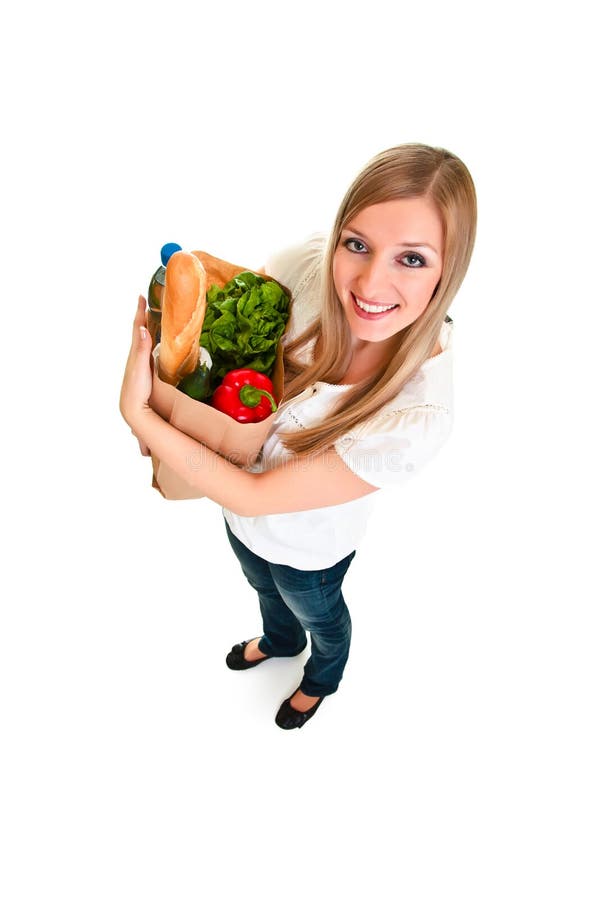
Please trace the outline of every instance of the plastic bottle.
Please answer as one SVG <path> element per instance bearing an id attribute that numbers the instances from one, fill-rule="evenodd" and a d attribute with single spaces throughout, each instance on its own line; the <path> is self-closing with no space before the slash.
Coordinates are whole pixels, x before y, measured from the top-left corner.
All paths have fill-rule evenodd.
<path id="1" fill-rule="evenodd" d="M 161 258 L 161 266 L 153 273 L 148 290 L 148 330 L 151 336 L 153 346 L 160 342 L 160 326 L 161 320 L 162 298 L 165 281 L 166 266 L 171 255 L 177 251 L 182 250 L 182 247 L 176 243 L 167 243 L 162 247 L 160 252 Z"/>

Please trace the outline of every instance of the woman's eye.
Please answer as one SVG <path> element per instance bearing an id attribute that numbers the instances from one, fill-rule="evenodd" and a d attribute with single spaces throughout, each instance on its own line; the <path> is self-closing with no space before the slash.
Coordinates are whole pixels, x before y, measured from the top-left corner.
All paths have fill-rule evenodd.
<path id="1" fill-rule="evenodd" d="M 353 252 L 361 253 L 361 250 L 352 249 L 349 245 L 351 244 L 358 245 L 363 248 L 366 246 L 359 240 L 354 238 L 349 238 L 344 241 L 344 246 Z"/>
<path id="2" fill-rule="evenodd" d="M 413 268 L 417 268 L 425 266 L 425 261 L 423 257 L 418 254 L 414 253 L 410 253 L 403 258 L 407 266 Z"/>

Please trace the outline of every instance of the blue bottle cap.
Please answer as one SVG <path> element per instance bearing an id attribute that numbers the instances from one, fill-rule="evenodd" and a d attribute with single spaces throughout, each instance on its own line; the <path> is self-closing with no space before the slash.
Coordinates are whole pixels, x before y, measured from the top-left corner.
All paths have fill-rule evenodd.
<path id="1" fill-rule="evenodd" d="M 182 250 L 182 247 L 176 243 L 167 243 L 162 247 L 160 252 L 162 265 L 166 266 L 171 255 L 176 252 Z"/>

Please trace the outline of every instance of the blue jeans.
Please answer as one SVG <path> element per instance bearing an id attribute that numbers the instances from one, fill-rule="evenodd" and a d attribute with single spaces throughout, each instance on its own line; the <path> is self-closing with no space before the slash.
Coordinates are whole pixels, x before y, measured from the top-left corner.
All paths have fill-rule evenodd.
<path id="1" fill-rule="evenodd" d="M 295 656 L 307 646 L 306 631 L 310 632 L 311 654 L 305 666 L 303 679 L 299 687 L 306 695 L 322 697 L 337 691 L 348 658 L 351 636 L 351 619 L 341 591 L 342 581 L 355 555 L 355 551 L 328 569 L 306 571 L 279 564 L 270 563 L 252 552 L 236 538 L 225 522 L 229 540 L 250 585 L 257 591 L 263 623 L 263 634 L 257 648 L 268 656 L 283 657 Z"/>

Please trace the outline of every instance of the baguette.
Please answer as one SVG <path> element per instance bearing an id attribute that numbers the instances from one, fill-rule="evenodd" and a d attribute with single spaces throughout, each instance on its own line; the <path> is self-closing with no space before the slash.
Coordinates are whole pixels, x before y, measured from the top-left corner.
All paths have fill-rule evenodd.
<path id="1" fill-rule="evenodd" d="M 200 348 L 199 340 L 206 309 L 207 275 L 206 270 L 196 255 L 182 251 L 177 251 L 170 258 L 166 267 L 165 283 L 162 304 L 161 336 L 158 359 L 158 375 L 163 381 L 176 386 L 184 376 L 194 371 L 198 364 Z"/>

